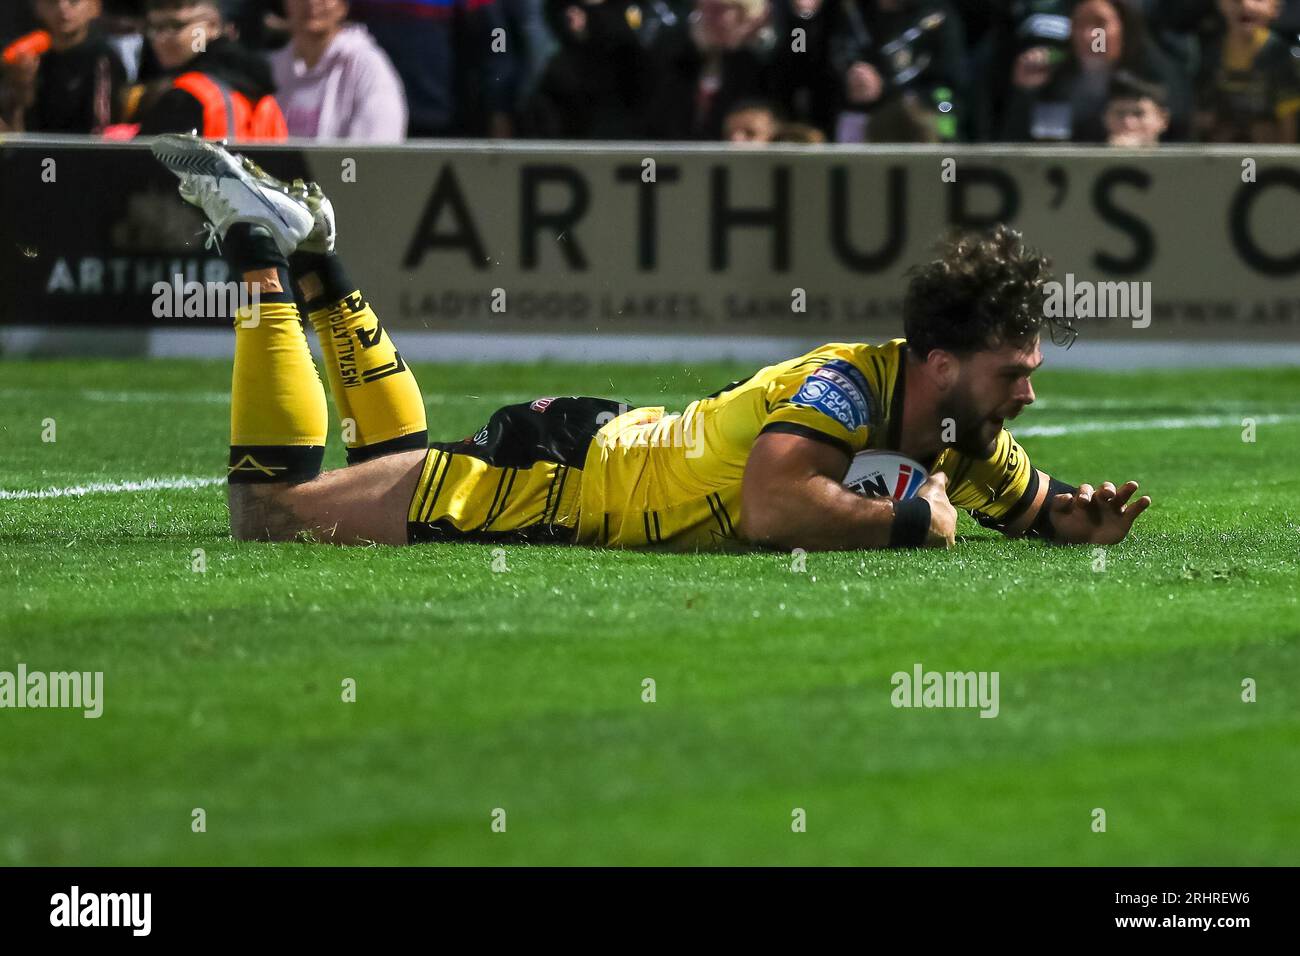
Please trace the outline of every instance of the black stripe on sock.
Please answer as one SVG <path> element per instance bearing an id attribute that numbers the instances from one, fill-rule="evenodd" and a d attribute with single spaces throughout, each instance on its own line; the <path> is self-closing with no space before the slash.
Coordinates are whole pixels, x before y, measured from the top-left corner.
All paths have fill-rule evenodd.
<path id="1" fill-rule="evenodd" d="M 358 290 L 348 275 L 339 256 L 335 254 L 322 254 L 306 252 L 295 252 L 289 263 L 294 279 L 297 280 L 310 273 L 315 273 L 321 282 L 322 292 L 317 296 L 306 303 L 314 311 L 319 305 L 336 303 Z"/>
<path id="2" fill-rule="evenodd" d="M 428 448 L 427 430 L 422 430 L 408 435 L 377 443 L 349 448 L 347 452 L 347 462 L 348 466 L 403 451 Z"/>
<path id="3" fill-rule="evenodd" d="M 312 479 L 320 473 L 325 450 L 323 446 L 230 446 L 228 466 L 228 482 L 233 483 L 275 483 L 298 482 Z"/>

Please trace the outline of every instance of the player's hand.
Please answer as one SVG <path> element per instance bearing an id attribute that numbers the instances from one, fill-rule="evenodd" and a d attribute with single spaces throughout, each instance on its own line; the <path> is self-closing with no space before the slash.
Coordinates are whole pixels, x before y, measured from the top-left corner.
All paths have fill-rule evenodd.
<path id="1" fill-rule="evenodd" d="M 930 503 L 931 515 L 930 528 L 926 543 L 926 547 L 949 548 L 954 545 L 957 516 L 956 510 L 948 499 L 947 488 L 947 474 L 935 471 L 917 491 L 918 496 L 926 499 Z"/>
<path id="2" fill-rule="evenodd" d="M 1057 541 L 1068 543 L 1114 544 L 1124 539 L 1136 520 L 1151 505 L 1151 499 L 1147 496 L 1131 501 L 1139 486 L 1136 481 L 1129 481 L 1117 490 L 1112 482 L 1106 481 L 1095 492 L 1091 485 L 1081 484 L 1076 493 L 1055 495 L 1049 503 L 1051 520 Z"/>

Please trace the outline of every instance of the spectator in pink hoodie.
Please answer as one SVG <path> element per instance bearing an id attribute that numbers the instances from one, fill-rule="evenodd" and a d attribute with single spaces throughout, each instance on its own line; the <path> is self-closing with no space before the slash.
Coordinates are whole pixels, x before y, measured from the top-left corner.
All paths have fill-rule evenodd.
<path id="1" fill-rule="evenodd" d="M 291 136 L 320 139 L 347 139 L 374 142 L 399 142 L 405 139 L 408 115 L 405 95 L 398 75 L 390 60 L 362 25 L 346 23 L 348 0 L 284 0 L 291 37 L 290 44 L 270 56 L 277 91 L 276 96 L 284 112 Z"/>

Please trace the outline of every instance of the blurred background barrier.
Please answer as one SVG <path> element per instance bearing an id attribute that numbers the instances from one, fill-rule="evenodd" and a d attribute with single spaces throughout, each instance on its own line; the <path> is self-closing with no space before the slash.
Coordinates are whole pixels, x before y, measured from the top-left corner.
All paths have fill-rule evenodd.
<path id="1" fill-rule="evenodd" d="M 1080 318 L 1081 346 L 1103 340 L 1173 354 L 1186 343 L 1239 343 L 1247 354 L 1300 342 L 1300 171 L 1287 147 L 1165 147 L 1151 153 L 1068 147 L 1031 151 L 1011 147 L 943 146 L 737 148 L 654 144 L 517 144 L 462 141 L 383 147 L 299 145 L 246 149 L 274 175 L 318 179 L 336 204 L 341 248 L 352 275 L 388 326 L 439 333 L 451 359 L 488 351 L 487 357 L 649 358 L 762 355 L 789 342 L 879 339 L 899 334 L 906 274 L 945 229 L 1010 222 L 1050 255 L 1072 301 L 1087 283 L 1138 283 L 1120 316 Z M 116 351 L 203 355 L 229 348 L 223 319 L 206 314 L 159 316 L 158 283 L 231 279 L 215 250 L 205 250 L 199 213 L 177 198 L 174 181 L 141 144 L 88 144 L 83 140 L 10 136 L 0 141 L 0 323 L 8 352 Z"/>

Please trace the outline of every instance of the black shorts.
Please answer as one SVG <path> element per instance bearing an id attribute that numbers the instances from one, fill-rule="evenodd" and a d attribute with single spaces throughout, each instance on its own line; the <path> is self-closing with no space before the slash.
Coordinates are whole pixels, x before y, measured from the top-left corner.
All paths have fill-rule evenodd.
<path id="1" fill-rule="evenodd" d="M 576 533 L 582 469 L 590 444 L 598 430 L 628 407 L 607 399 L 579 397 L 555 397 L 499 408 L 476 434 L 459 442 L 432 442 L 408 512 L 408 540 L 413 543 L 430 541 L 531 542 L 571 543 Z"/>

